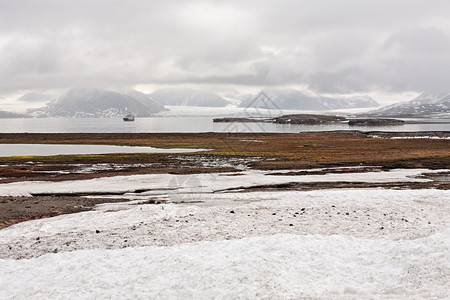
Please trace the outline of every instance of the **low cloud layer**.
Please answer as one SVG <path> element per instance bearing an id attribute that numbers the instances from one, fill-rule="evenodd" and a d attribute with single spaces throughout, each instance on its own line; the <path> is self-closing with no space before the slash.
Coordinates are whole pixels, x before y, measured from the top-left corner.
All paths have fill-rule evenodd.
<path id="1" fill-rule="evenodd" d="M 363 1 L 359 0 L 278 1 L 260 0 L 238 1 L 167 1 L 69 0 L 65 1 L 51 0 L 34 1 L 28 0 L 16 0 L 0 2 L 0 93 L 11 93 L 21 90 L 69 88 L 74 86 L 125 87 L 147 84 L 195 84 L 206 87 L 213 85 L 254 87 L 300 85 L 321 93 L 340 93 L 428 91 L 450 91 L 450 1 L 396 0 Z"/>

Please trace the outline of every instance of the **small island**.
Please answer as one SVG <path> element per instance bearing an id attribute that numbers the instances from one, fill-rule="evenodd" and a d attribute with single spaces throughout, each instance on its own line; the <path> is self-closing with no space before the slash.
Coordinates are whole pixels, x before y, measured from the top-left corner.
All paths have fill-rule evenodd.
<path id="1" fill-rule="evenodd" d="M 253 117 L 241 118 L 230 117 L 222 118 L 217 118 L 213 119 L 213 122 L 226 122 L 230 123 L 237 122 L 241 123 L 252 122 L 252 123 L 257 122 L 284 124 L 318 125 L 327 125 L 347 123 L 350 126 L 386 126 L 401 125 L 405 124 L 405 121 L 396 119 L 371 118 L 357 119 L 349 119 L 342 116 L 326 115 L 304 114 L 294 114 L 271 118 L 251 118 Z"/>
<path id="2" fill-rule="evenodd" d="M 319 115 L 307 114 L 295 114 L 291 115 L 286 115 L 278 117 L 272 118 L 254 118 L 250 117 L 246 118 L 231 118 L 233 117 L 225 118 L 217 118 L 213 119 L 213 122 L 226 122 L 230 123 L 237 122 L 243 123 L 248 122 L 261 122 L 266 123 L 289 124 L 294 124 L 315 125 L 332 124 L 341 123 L 347 121 L 346 117 L 336 116 Z"/>
<path id="3" fill-rule="evenodd" d="M 287 115 L 276 118 L 273 119 L 274 123 L 281 124 L 294 124 L 315 125 L 333 124 L 345 122 L 347 120 L 345 117 L 337 116 L 320 115 L 306 114 L 296 114 L 292 115 Z"/>
<path id="4" fill-rule="evenodd" d="M 249 123 L 260 122 L 267 122 L 272 123 L 273 121 L 273 119 L 267 118 L 246 118 L 230 117 L 227 117 L 223 118 L 215 118 L 214 117 L 213 122 L 235 123 L 236 122 L 242 123 L 246 123 L 251 122 Z"/>
<path id="5" fill-rule="evenodd" d="M 376 118 L 378 119 L 351 119 L 348 121 L 348 125 L 353 126 L 385 126 L 404 125 L 406 121 L 395 119 L 382 119 Z"/>

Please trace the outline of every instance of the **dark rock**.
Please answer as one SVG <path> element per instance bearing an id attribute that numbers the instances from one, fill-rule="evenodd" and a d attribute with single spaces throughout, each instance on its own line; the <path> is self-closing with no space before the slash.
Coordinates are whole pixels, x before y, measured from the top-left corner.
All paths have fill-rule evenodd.
<path id="1" fill-rule="evenodd" d="M 340 123 L 347 120 L 345 117 L 335 116 L 318 115 L 300 114 L 296 114 L 292 115 L 285 115 L 274 119 L 274 122 L 280 124 L 301 124 L 310 125 L 329 124 Z"/>
<path id="2" fill-rule="evenodd" d="M 214 118 L 213 121 L 214 122 L 236 123 L 248 123 L 267 122 L 274 122 L 270 119 L 264 118 L 236 118 L 228 117 L 226 118 Z"/>
<path id="3" fill-rule="evenodd" d="M 353 126 L 386 126 L 399 125 L 403 125 L 405 122 L 403 120 L 391 119 L 353 119 L 349 120 L 348 125 Z"/>

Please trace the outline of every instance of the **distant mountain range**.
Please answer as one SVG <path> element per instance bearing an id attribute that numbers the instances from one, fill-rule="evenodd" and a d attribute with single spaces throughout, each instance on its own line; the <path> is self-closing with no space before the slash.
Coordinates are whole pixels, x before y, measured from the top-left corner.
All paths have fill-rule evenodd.
<path id="1" fill-rule="evenodd" d="M 129 112 L 138 117 L 146 117 L 167 110 L 163 105 L 178 106 L 230 107 L 253 108 L 266 108 L 278 110 L 294 110 L 317 111 L 358 108 L 368 108 L 378 106 L 378 103 L 368 96 L 348 97 L 338 97 L 322 96 L 309 91 L 304 91 L 293 89 L 266 89 L 259 94 L 229 95 L 222 97 L 214 93 L 189 89 L 164 89 L 158 90 L 149 95 L 134 90 L 122 92 L 91 88 L 74 88 L 57 97 L 47 94 L 29 93 L 16 100 L 35 105 L 41 102 L 48 104 L 40 108 L 29 110 L 27 114 L 22 114 L 0 111 L 0 118 L 47 117 L 122 117 Z M 424 93 L 410 101 L 398 103 L 371 111 L 364 115 L 382 117 L 437 117 L 441 116 L 448 117 L 450 113 L 450 93 Z"/>
<path id="2" fill-rule="evenodd" d="M 4 111 L 0 111 L 0 118 L 28 118 L 31 116 L 24 114 L 16 113 Z"/>
<path id="3" fill-rule="evenodd" d="M 163 105 L 174 106 L 191 106 L 214 107 L 225 107 L 231 103 L 213 92 L 193 90 L 194 89 L 160 89 L 150 94 L 152 98 Z"/>
<path id="4" fill-rule="evenodd" d="M 356 97 L 324 97 L 308 91 L 304 91 L 293 89 L 271 89 L 263 91 L 258 95 L 251 97 L 245 94 L 245 98 L 239 106 L 242 107 L 271 108 L 269 107 L 277 108 L 281 110 L 310 110 L 314 111 L 353 108 L 359 108 L 374 107 L 379 106 L 377 102 L 368 96 Z"/>
<path id="5" fill-rule="evenodd" d="M 429 117 L 442 115 L 448 117 L 450 113 L 450 93 L 423 93 L 411 101 L 402 102 L 387 106 L 377 110 L 369 112 L 368 114 L 376 116 L 401 117 Z"/>
<path id="6" fill-rule="evenodd" d="M 36 117 L 121 117 L 128 113 L 132 113 L 137 116 L 142 117 L 148 117 L 155 113 L 166 110 L 163 106 L 152 99 L 149 95 L 136 91 L 118 92 L 89 88 L 73 88 L 58 98 L 48 103 L 45 107 L 32 110 L 30 114 Z"/>

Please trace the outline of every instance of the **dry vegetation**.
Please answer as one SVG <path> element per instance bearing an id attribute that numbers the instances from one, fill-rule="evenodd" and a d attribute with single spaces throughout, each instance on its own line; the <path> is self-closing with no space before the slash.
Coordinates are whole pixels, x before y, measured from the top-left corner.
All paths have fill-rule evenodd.
<path id="1" fill-rule="evenodd" d="M 429 168 L 433 169 L 450 168 L 450 139 L 390 139 L 393 135 L 386 134 L 380 139 L 356 132 L 346 133 L 307 133 L 297 134 L 235 133 L 151 134 L 0 134 L 0 148 L 2 143 L 96 144 L 129 145 L 174 148 L 197 148 L 212 149 L 207 152 L 184 154 L 127 154 L 50 156 L 30 157 L 0 157 L 0 183 L 31 180 L 77 180 L 108 176 L 156 173 L 173 173 L 177 174 L 234 171 L 233 164 L 244 164 L 251 168 L 270 170 L 285 169 L 302 169 L 320 167 L 359 166 L 379 166 L 383 168 Z M 76 197 L 65 197 L 39 196 L 30 198 L 0 197 L 0 229 L 21 221 L 87 210 L 95 204 L 113 200 L 109 199 L 88 199 Z M 292 189 L 296 190 L 347 187 L 370 187 L 401 188 L 398 184 L 351 186 L 341 186 L 337 183 L 318 183 L 300 186 L 276 186 L 258 187 L 265 190 Z M 448 189 L 448 176 L 425 186 L 415 184 L 404 188 L 437 188 Z M 88 172 L 79 172 L 80 166 L 94 166 L 100 164 L 108 166 Z"/>
<path id="2" fill-rule="evenodd" d="M 147 146 L 166 148 L 205 148 L 213 150 L 207 152 L 179 155 L 179 157 L 186 156 L 251 157 L 261 157 L 265 159 L 254 165 L 255 168 L 273 169 L 288 168 L 366 164 L 373 164 L 388 167 L 411 167 L 450 168 L 450 139 L 406 139 L 374 138 L 365 134 L 354 132 L 348 133 L 311 133 L 289 134 L 249 133 L 222 133 L 144 134 L 0 134 L 0 143 L 39 143 L 72 144 L 101 144 Z M 19 163 L 31 160 L 52 163 L 156 163 L 168 166 L 173 160 L 173 155 L 165 154 L 115 154 L 113 155 L 79 155 L 69 156 L 0 158 L 0 163 Z"/>

